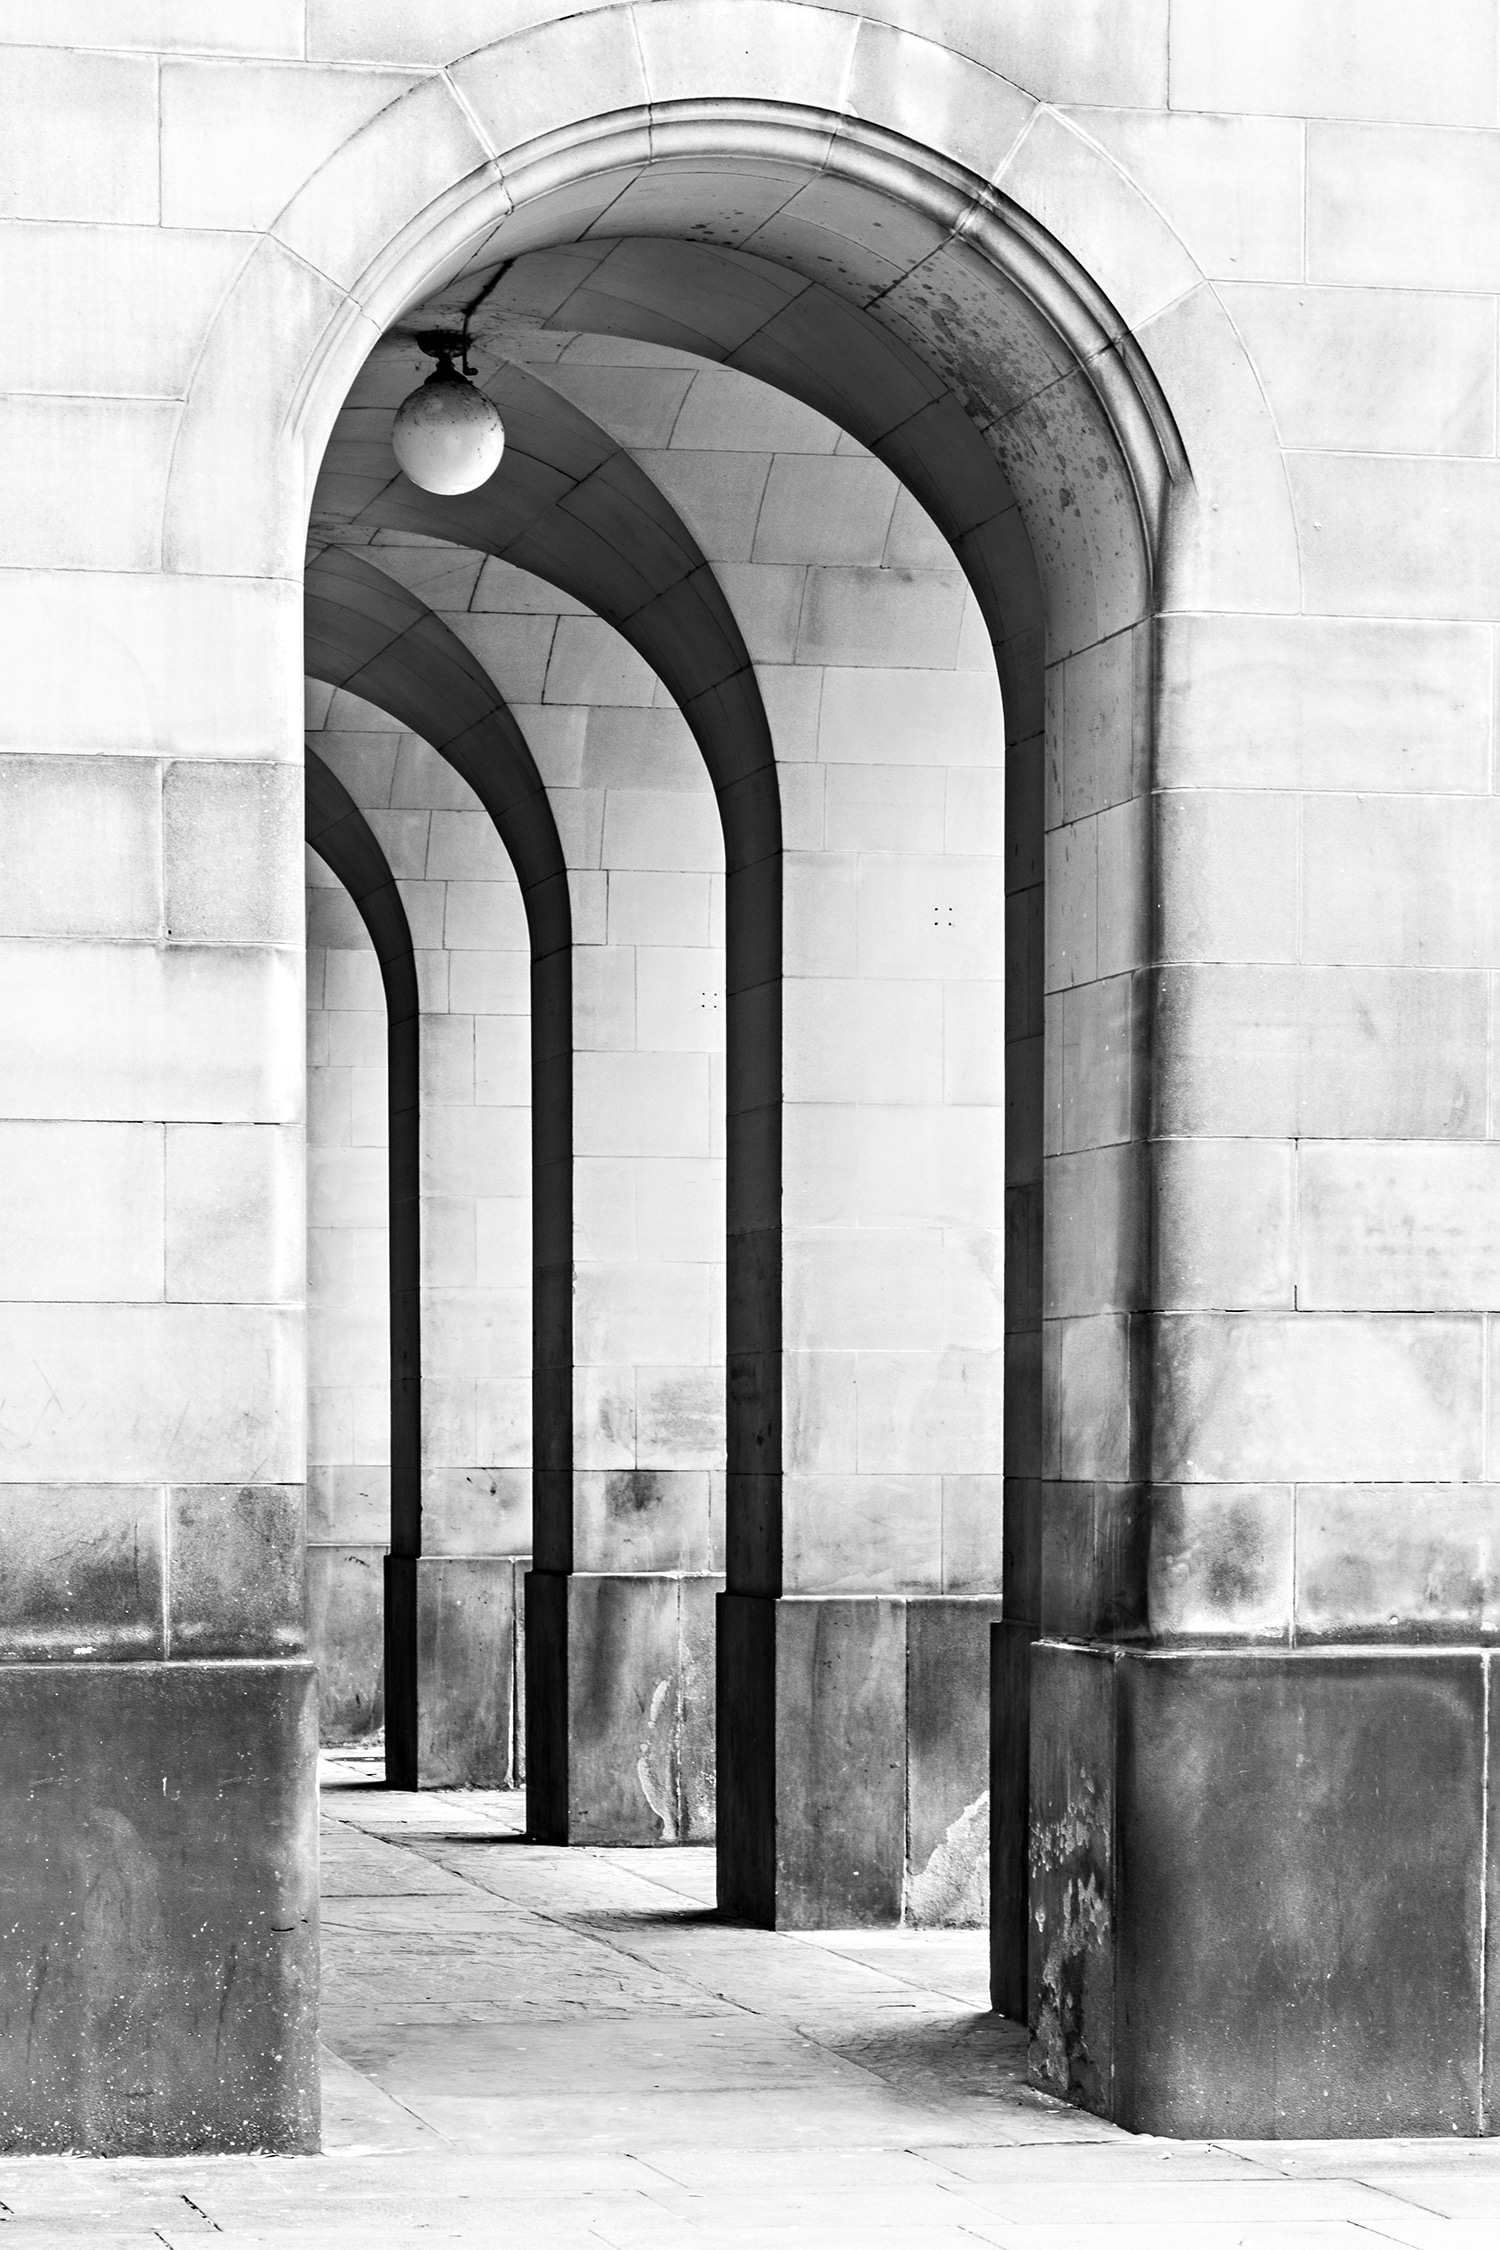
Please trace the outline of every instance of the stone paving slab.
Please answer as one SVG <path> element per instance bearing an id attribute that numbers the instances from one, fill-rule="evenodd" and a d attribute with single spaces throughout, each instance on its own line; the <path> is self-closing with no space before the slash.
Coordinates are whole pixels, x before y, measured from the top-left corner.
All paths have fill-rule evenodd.
<path id="1" fill-rule="evenodd" d="M 1177 2143 L 1135 2138 L 1035 2093 L 1025 2084 L 1024 2037 L 986 2011 L 983 1933 L 894 1931 L 776 1934 L 720 1926 L 712 1917 L 713 1854 L 702 1850 L 563 1851 L 524 1844 L 522 1801 L 493 1791 L 400 1797 L 369 1786 L 369 1761 L 333 1760 L 325 1777 L 324 2157 L 0 2161 L 0 2250 L 186 2250 L 212 2239 L 230 2250 L 371 2250 L 372 2245 L 550 2250 L 887 2250 L 1380 2250 L 1496 2250 L 1500 2242 L 1500 2143 Z"/>

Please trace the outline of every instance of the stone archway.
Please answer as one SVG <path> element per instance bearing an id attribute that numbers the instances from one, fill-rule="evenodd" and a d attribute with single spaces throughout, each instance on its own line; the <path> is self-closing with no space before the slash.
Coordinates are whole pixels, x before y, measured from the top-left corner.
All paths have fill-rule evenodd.
<path id="1" fill-rule="evenodd" d="M 1000 149 L 987 159 L 1021 194 L 921 145 L 900 77 L 913 54 L 958 83 L 975 67 L 849 18 L 756 4 L 734 15 L 799 49 L 808 107 L 768 100 L 753 62 L 663 45 L 682 11 L 673 3 L 644 15 L 617 8 L 526 34 L 455 66 L 448 84 L 429 83 L 367 128 L 289 207 L 218 323 L 185 422 L 166 519 L 170 551 L 199 561 L 216 365 L 296 256 L 308 358 L 267 400 L 280 498 L 268 492 L 242 555 L 280 553 L 304 462 L 314 466 L 350 373 L 389 323 L 505 263 L 515 270 L 583 237 L 668 238 L 797 277 L 772 312 L 734 339 L 685 323 L 719 352 L 772 348 L 758 371 L 830 405 L 933 504 L 987 611 L 1005 687 L 1017 792 L 1019 1087 L 1013 1144 L 1027 1295 L 1010 1358 L 1012 1646 L 1022 1651 L 1040 1627 L 1093 1638 L 1128 1631 L 1140 1596 L 1139 1496 L 1149 1471 L 1152 1324 L 1141 1318 L 1150 1165 L 1140 1099 L 1152 1025 L 1136 984 L 1148 956 L 1154 625 L 1167 590 L 1215 603 L 1294 568 L 1283 491 L 1269 473 L 1253 382 L 1230 348 L 1197 395 L 1239 389 L 1236 475 L 1261 512 L 1250 561 L 1235 529 L 1198 504 L 1143 338 L 1168 362 L 1184 340 L 1224 342 L 1180 245 L 1087 143 L 981 72 Z M 798 1667 L 827 1663 L 817 1596 L 784 1596 L 781 1579 L 780 1292 L 750 1257 L 749 1316 L 736 1341 L 743 1484 L 731 1537 L 731 1696 L 722 1734 L 744 1818 L 729 1852 L 749 1912 L 795 1918 L 841 1890 L 816 1859 L 787 1877 L 792 1792 L 816 1798 L 806 1767 L 788 1782 L 780 1713 Z M 1088 230 L 1080 177 L 1105 192 L 1121 308 L 1078 265 L 1026 201 Z M 1025 1808 L 1018 1800 L 1002 1819 L 1000 1994 L 1016 2004 Z M 742 916 L 756 973 L 735 990 L 749 1044 L 767 1052 L 766 927 Z M 1053 1150 L 1044 1135 L 1044 1062 L 1061 1076 L 1062 1125 Z M 850 116 L 846 95 L 864 42 L 868 117 Z M 693 296 L 680 271 L 650 314 L 675 318 Z M 1047 1238 L 1038 1249 L 1043 1153 L 1056 1153 Z M 566 88 L 584 82 L 608 113 L 575 120 Z M 1216 442 L 1209 411 L 1207 460 L 1214 473 L 1236 449 Z M 933 138 L 949 137 L 941 98 L 929 94 Z M 974 521 L 964 513 L 975 488 L 994 496 Z M 774 1225 L 763 1198 L 745 1239 Z M 783 331 L 816 315 L 799 349 Z M 1003 1759 L 1019 1801 L 1022 1759 Z"/>

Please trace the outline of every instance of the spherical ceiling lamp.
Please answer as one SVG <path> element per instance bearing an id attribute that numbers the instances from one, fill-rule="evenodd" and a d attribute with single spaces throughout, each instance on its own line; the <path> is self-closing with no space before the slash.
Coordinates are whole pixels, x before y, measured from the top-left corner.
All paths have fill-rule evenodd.
<path id="1" fill-rule="evenodd" d="M 417 338 L 418 347 L 439 362 L 432 375 L 401 404 L 393 425 L 392 442 L 397 461 L 409 480 L 427 493 L 449 496 L 473 492 L 495 472 L 504 451 L 505 435 L 501 417 L 494 404 L 455 368 L 454 361 L 465 354 L 465 338 L 431 333 Z"/>

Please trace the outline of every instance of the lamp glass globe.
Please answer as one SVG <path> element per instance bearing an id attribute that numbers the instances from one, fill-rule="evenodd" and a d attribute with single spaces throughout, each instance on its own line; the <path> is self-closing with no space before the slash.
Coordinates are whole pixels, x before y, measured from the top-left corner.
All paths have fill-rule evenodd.
<path id="1" fill-rule="evenodd" d="M 395 418 L 392 434 L 393 449 L 401 469 L 414 485 L 431 494 L 454 495 L 471 492 L 488 480 L 500 462 L 505 444 L 504 424 L 492 401 L 445 363 L 403 402 Z"/>

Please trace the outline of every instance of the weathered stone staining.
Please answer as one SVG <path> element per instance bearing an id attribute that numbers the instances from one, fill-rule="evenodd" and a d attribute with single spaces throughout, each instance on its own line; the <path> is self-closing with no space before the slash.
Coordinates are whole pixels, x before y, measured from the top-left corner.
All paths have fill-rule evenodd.
<path id="1" fill-rule="evenodd" d="M 895 0 L 541 0 L 523 12 L 294 0 L 209 27 L 176 11 L 21 5 L 0 30 L 0 215 L 13 268 L 0 578 L 9 666 L 0 733 L 0 1700 L 7 1713 L 0 2145 L 127 2152 L 315 2146 L 315 1739 L 377 1734 L 402 1785 L 527 1784 L 531 1831 L 555 1843 L 716 1842 L 721 1912 L 772 1927 L 992 1920 L 995 2004 L 1030 2021 L 1034 2084 L 1135 2128 L 1186 2136 L 1481 2133 L 1500 2124 L 1492 1643 L 1497 1632 L 1495 996 L 1500 936 L 1494 742 L 1497 26 L 1482 0 L 1444 0 L 1423 42 L 1391 0 L 1245 13 L 1217 0 L 915 11 Z M 462 333 L 507 450 L 479 490 L 434 495 L 401 477 L 390 438 L 431 332 Z"/>

